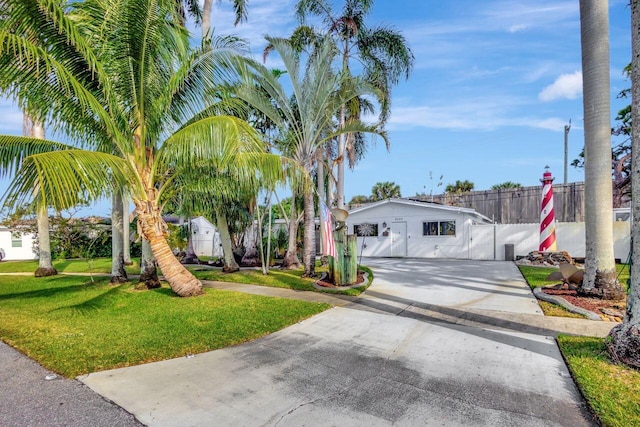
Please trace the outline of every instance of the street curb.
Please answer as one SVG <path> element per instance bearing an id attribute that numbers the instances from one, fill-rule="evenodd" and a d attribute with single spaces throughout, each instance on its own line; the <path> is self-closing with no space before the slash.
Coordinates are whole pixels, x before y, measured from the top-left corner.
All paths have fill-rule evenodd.
<path id="1" fill-rule="evenodd" d="M 559 305 L 563 307 L 572 312 L 586 316 L 589 320 L 598 321 L 602 321 L 602 318 L 594 312 L 573 305 L 563 298 L 552 295 L 547 294 L 543 292 L 541 287 L 533 288 L 533 293 L 535 297 L 541 300 Z"/>

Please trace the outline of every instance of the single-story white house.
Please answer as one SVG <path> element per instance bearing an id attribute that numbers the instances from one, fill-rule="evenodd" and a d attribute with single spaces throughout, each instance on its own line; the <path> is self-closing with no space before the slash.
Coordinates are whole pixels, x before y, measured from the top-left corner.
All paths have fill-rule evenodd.
<path id="1" fill-rule="evenodd" d="M 17 232 L 13 232 L 8 228 L 0 225 L 0 260 L 28 260 L 37 258 L 33 251 L 33 241 L 35 237 L 31 233 L 25 234 Z"/>
<path id="2" fill-rule="evenodd" d="M 471 226 L 475 224 L 492 224 L 491 220 L 473 209 L 402 199 L 389 199 L 351 210 L 347 219 L 348 234 L 356 234 L 358 238 L 358 254 L 367 257 L 405 257 L 428 258 L 448 258 L 467 259 L 471 258 Z"/>

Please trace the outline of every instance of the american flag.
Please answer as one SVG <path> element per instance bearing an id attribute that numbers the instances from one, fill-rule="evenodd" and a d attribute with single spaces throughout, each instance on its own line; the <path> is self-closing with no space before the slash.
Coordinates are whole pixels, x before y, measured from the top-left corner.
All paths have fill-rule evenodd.
<path id="1" fill-rule="evenodd" d="M 321 203 L 321 212 L 322 220 L 325 226 L 325 232 L 322 238 L 323 246 L 323 250 L 324 254 L 331 256 L 335 258 L 336 256 L 336 249 L 334 240 L 333 236 L 331 212 L 325 203 Z"/>

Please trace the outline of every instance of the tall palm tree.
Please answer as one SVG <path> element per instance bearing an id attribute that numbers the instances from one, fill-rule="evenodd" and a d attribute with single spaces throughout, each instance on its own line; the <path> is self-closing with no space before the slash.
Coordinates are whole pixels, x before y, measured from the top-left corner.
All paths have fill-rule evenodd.
<path id="1" fill-rule="evenodd" d="M 38 246 L 39 250 L 38 257 L 39 258 L 38 267 L 34 273 L 35 277 L 43 277 L 57 275 L 57 270 L 53 267 L 50 240 L 50 231 L 48 210 L 46 204 L 40 203 L 36 204 L 37 213 L 36 217 L 38 233 Z M 25 114 L 23 121 L 23 134 L 28 137 L 38 138 L 44 140 L 45 138 L 45 132 L 44 125 L 40 122 L 31 118 Z"/>
<path id="2" fill-rule="evenodd" d="M 580 291 L 585 294 L 593 294 L 607 298 L 620 299 L 625 296 L 617 282 L 613 248 L 611 158 L 610 90 L 609 29 L 608 0 L 580 0 L 584 119 L 585 153 L 585 207 L 586 241 L 585 276 Z"/>
<path id="3" fill-rule="evenodd" d="M 344 132 L 371 132 L 381 135 L 386 141 L 386 134 L 374 126 L 370 126 L 359 123 L 352 123 L 336 130 L 331 118 L 340 106 L 356 97 L 367 94 L 378 94 L 375 89 L 361 81 L 353 79 L 349 85 L 345 84 L 346 75 L 334 73 L 331 66 L 336 51 L 332 41 L 327 38 L 306 57 L 306 63 L 302 61 L 301 55 L 287 39 L 266 37 L 268 41 L 281 58 L 290 81 L 291 96 L 289 96 L 276 76 L 269 70 L 257 64 L 254 65 L 255 77 L 247 81 L 236 93 L 238 97 L 264 114 L 286 131 L 286 144 L 283 148 L 284 154 L 298 163 L 308 177 L 314 173 L 317 159 L 317 150 L 324 146 L 325 142 Z M 303 261 L 306 276 L 315 275 L 315 196 L 310 182 L 307 178 L 302 185 L 294 186 L 304 197 L 304 238 Z M 259 82 L 261 87 L 257 88 L 255 82 Z"/>
<path id="4" fill-rule="evenodd" d="M 366 25 L 365 20 L 373 5 L 373 0 L 345 0 L 340 14 L 335 15 L 328 0 L 299 0 L 296 6 L 296 13 L 302 22 L 308 14 L 322 17 L 329 33 L 335 38 L 340 54 L 342 73 L 351 74 L 350 63 L 353 59 L 362 65 L 364 79 L 379 90 L 380 120 L 382 124 L 387 120 L 390 110 L 391 87 L 397 84 L 401 77 L 408 78 L 414 62 L 414 56 L 401 32 L 385 26 L 370 27 Z M 363 148 L 356 143 L 364 144 L 364 139 L 353 134 L 344 133 L 339 136 L 337 158 L 337 205 L 340 209 L 345 207 L 344 192 L 344 160 L 348 150 L 352 161 Z M 365 100 L 355 98 L 339 107 L 339 122 L 342 127 L 350 117 L 357 121 Z"/>
<path id="5" fill-rule="evenodd" d="M 124 250 L 124 234 L 125 224 L 123 212 L 123 196 L 121 191 L 116 188 L 112 195 L 111 227 L 112 231 L 111 235 L 112 241 L 112 266 L 110 284 L 118 284 L 128 282 L 128 277 L 125 269 Z"/>
<path id="6" fill-rule="evenodd" d="M 629 295 L 627 299 L 626 312 L 623 323 L 612 329 L 606 342 L 610 353 L 613 359 L 634 367 L 640 370 L 640 174 L 638 170 L 640 163 L 640 126 L 632 125 L 640 122 L 640 35 L 637 31 L 640 27 L 640 2 L 636 0 L 631 0 L 631 9 L 632 47 L 631 79 L 632 83 L 632 102 L 631 106 L 632 128 L 632 186 L 632 240 L 631 279 Z"/>
<path id="7" fill-rule="evenodd" d="M 88 0 L 65 5 L 43 0 L 8 0 L 1 3 L 6 18 L 0 22 L 0 87 L 19 99 L 26 93 L 39 93 L 32 103 L 34 110 L 43 111 L 74 141 L 91 140 L 106 147 L 102 152 L 67 147 L 63 150 L 27 156 L 11 185 L 7 205 L 15 206 L 32 196 L 28 189 L 39 184 L 40 197 L 58 210 L 75 204 L 80 196 L 91 200 L 120 188 L 127 189 L 134 203 L 142 236 L 147 239 L 164 276 L 178 296 L 188 296 L 201 294 L 201 283 L 176 260 L 165 239 L 165 225 L 161 216 L 164 203 L 172 197 L 171 181 L 182 172 L 196 167 L 227 168 L 233 164 L 241 166 L 237 175 L 242 179 L 255 175 L 258 166 L 276 175 L 282 169 L 279 157 L 265 154 L 260 137 L 247 123 L 233 117 L 207 115 L 204 94 L 211 93 L 218 83 L 232 79 L 239 50 L 242 46 L 232 39 L 216 40 L 199 49 L 190 48 L 187 29 L 180 26 L 174 0 Z M 34 140 L 0 135 L 0 145 L 16 147 L 11 154 L 23 156 Z M 38 37 L 25 37 L 34 32 Z"/>

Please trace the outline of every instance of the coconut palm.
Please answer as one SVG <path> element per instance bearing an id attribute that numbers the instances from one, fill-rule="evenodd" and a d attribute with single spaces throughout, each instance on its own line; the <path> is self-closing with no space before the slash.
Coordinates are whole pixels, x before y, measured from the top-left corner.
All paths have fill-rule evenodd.
<path id="1" fill-rule="evenodd" d="M 617 283 L 613 246 L 611 159 L 610 88 L 609 31 L 608 0 L 580 0 L 583 88 L 585 155 L 585 216 L 586 238 L 585 274 L 581 292 L 616 299 L 624 298 L 624 294 Z"/>
<path id="2" fill-rule="evenodd" d="M 632 125 L 632 186 L 632 249 L 630 291 L 627 299 L 626 312 L 623 323 L 612 329 L 606 342 L 610 353 L 613 359 L 634 367 L 640 370 L 640 173 L 638 173 L 638 165 L 640 165 L 640 127 Z M 636 31 L 632 31 L 632 62 L 631 66 L 632 94 L 631 115 L 633 123 L 640 123 L 640 34 Z M 632 28 L 636 29 L 640 28 L 640 5 L 638 0 L 631 0 Z"/>
<path id="3" fill-rule="evenodd" d="M 43 0 L 7 0 L 2 3 L 2 12 L 7 18 L 0 22 L 0 87 L 19 100 L 29 93 L 39 96 L 30 103 L 32 110 L 43 112 L 73 141 L 91 140 L 97 151 L 90 151 L 64 145 L 60 150 L 27 156 L 35 141 L 28 138 L 0 136 L 0 145 L 15 148 L 0 151 L 0 155 L 25 158 L 9 189 L 8 205 L 17 206 L 32 196 L 32 189 L 38 184 L 39 196 L 57 210 L 76 204 L 79 198 L 93 200 L 117 189 L 126 189 L 135 205 L 140 234 L 147 239 L 164 276 L 178 296 L 188 296 L 201 294 L 201 283 L 178 262 L 165 240 L 166 226 L 161 216 L 164 203 L 172 198 L 175 187 L 170 183 L 183 172 L 195 168 L 228 168 L 236 164 L 239 179 L 255 176 L 257 166 L 263 166 L 263 173 L 280 173 L 280 158 L 265 154 L 260 137 L 246 122 L 233 117 L 205 115 L 206 97 L 220 82 L 232 79 L 235 61 L 242 46 L 234 39 L 214 39 L 202 48 L 194 49 L 189 46 L 188 32 L 180 24 L 174 0 L 90 0 L 65 4 Z M 56 146 L 54 141 L 44 141 L 43 145 Z"/>
<path id="4" fill-rule="evenodd" d="M 335 15 L 328 0 L 299 0 L 296 6 L 296 15 L 303 21 L 308 14 L 322 17 L 329 33 L 334 37 L 339 50 L 343 74 L 351 74 L 350 62 L 355 60 L 362 66 L 364 79 L 379 90 L 380 112 L 381 124 L 387 120 L 390 110 L 391 87 L 397 84 L 401 77 L 408 78 L 414 62 L 414 57 L 404 37 L 400 32 L 385 26 L 370 27 L 366 25 L 365 20 L 373 5 L 373 0 L 346 0 L 339 15 Z M 346 151 L 350 151 L 350 159 L 355 159 L 357 152 L 362 152 L 364 140 L 361 136 L 346 133 L 339 136 L 337 158 L 337 206 L 344 209 L 344 160 Z M 365 100 L 355 98 L 339 107 L 339 124 L 343 127 L 349 118 L 357 120 Z"/>
<path id="5" fill-rule="evenodd" d="M 290 81 L 291 97 L 287 94 L 277 77 L 269 70 L 257 64 L 254 65 L 255 78 L 246 81 L 236 95 L 286 130 L 285 143 L 281 148 L 284 154 L 298 163 L 309 177 L 315 171 L 317 157 L 317 152 L 327 141 L 343 132 L 374 132 L 386 138 L 386 134 L 374 126 L 354 122 L 337 130 L 332 120 L 333 113 L 342 105 L 355 97 L 367 94 L 377 94 L 376 90 L 360 80 L 353 79 L 348 86 L 344 80 L 350 78 L 343 74 L 338 74 L 333 71 L 331 65 L 336 53 L 335 47 L 328 37 L 306 57 L 306 63 L 302 62 L 302 57 L 287 39 L 266 37 L 268 41 L 281 58 Z M 293 188 L 304 196 L 304 238 L 303 261 L 306 276 L 315 274 L 315 232 L 314 216 L 315 197 L 308 178 L 303 184 Z M 255 86 L 255 81 L 260 82 L 260 89 Z M 290 239 L 294 233 L 290 230 Z M 295 221 L 292 214 L 291 222 Z"/>

